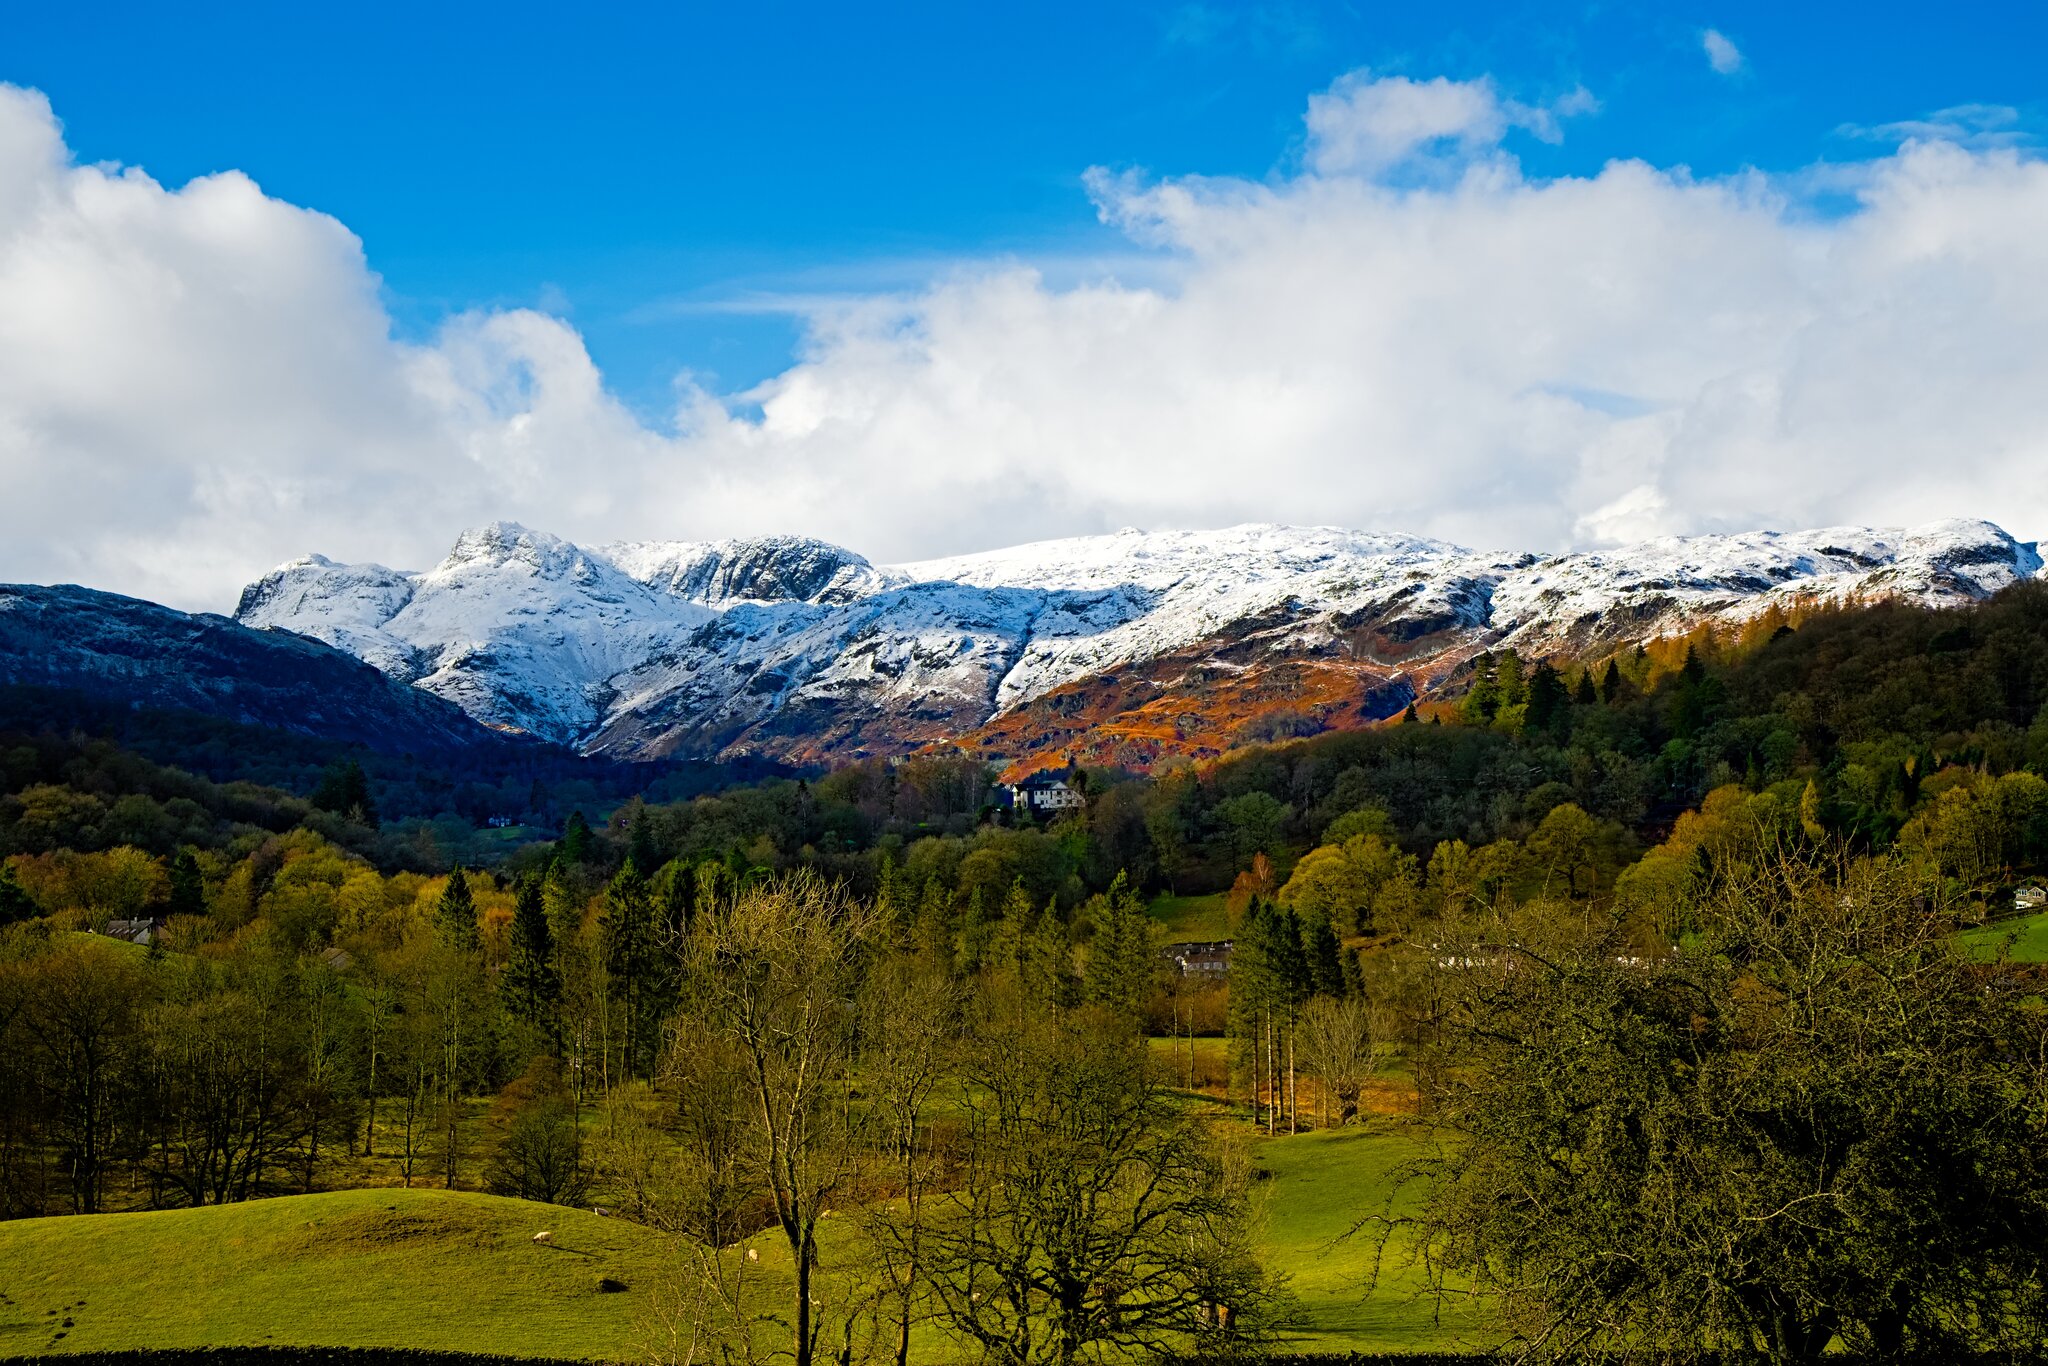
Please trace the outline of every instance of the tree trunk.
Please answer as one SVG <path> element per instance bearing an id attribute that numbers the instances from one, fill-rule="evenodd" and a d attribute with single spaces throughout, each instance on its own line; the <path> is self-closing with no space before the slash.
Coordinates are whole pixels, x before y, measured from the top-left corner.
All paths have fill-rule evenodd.
<path id="1" fill-rule="evenodd" d="M 1286 1040 L 1288 1100 L 1290 1131 L 1291 1135 L 1299 1132 L 1299 1111 L 1295 1069 L 1293 1032 L 1290 1027 Z"/>
<path id="2" fill-rule="evenodd" d="M 795 1341 L 794 1366 L 812 1366 L 815 1331 L 812 1320 L 811 1281 L 812 1264 L 810 1235 L 806 1233 L 793 1241 L 795 1269 L 794 1286 L 794 1333 Z"/>

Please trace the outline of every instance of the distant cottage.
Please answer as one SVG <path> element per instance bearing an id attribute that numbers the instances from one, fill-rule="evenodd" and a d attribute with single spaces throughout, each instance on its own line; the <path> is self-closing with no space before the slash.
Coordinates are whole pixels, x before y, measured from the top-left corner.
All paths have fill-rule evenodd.
<path id="1" fill-rule="evenodd" d="M 2014 909 L 2023 911 L 2043 909 L 2044 905 L 2048 905 L 2048 892 L 2036 885 L 2026 885 L 2016 889 L 2014 896 Z"/>
<path id="2" fill-rule="evenodd" d="M 1080 787 L 1079 769 L 1070 761 L 1066 768 L 1059 770 L 1040 770 L 1005 788 L 1012 809 L 1035 814 L 1048 814 L 1085 807 L 1086 799 Z"/>
<path id="3" fill-rule="evenodd" d="M 1162 950 L 1162 954 L 1183 977 L 1228 974 L 1233 941 L 1207 941 L 1169 944 Z"/>
<path id="4" fill-rule="evenodd" d="M 153 918 L 115 919 L 108 922 L 104 933 L 109 937 L 136 944 L 147 946 L 154 942 L 168 924 L 164 918 Z"/>

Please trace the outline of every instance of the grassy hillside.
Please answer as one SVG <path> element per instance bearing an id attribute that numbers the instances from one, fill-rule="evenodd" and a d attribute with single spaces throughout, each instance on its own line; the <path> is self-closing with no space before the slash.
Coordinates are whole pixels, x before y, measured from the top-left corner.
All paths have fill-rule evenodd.
<path id="1" fill-rule="evenodd" d="M 2004 920 L 1965 932 L 1960 939 L 1966 951 L 1977 957 L 1992 959 L 2006 951 L 2013 962 L 2030 963 L 2048 962 L 2048 912 Z"/>
<path id="2" fill-rule="evenodd" d="M 670 1249 L 664 1237 L 636 1224 L 557 1207 L 462 1192 L 369 1190 L 275 1199 L 203 1209 L 15 1221 L 0 1227 L 0 1356 L 107 1349 L 225 1345 L 397 1346 L 519 1355 L 625 1360 L 644 1357 L 653 1294 L 674 1287 Z M 1300 1310 L 1287 1351 L 1404 1350 L 1451 1347 L 1469 1318 L 1438 1324 L 1405 1244 L 1394 1245 L 1375 1294 L 1363 1295 L 1374 1249 L 1369 1237 L 1343 1237 L 1361 1212 L 1383 1209 L 1396 1169 L 1418 1151 L 1414 1139 L 1356 1129 L 1255 1141 L 1254 1161 L 1269 1174 L 1265 1240 L 1268 1264 L 1287 1273 Z M 788 1256 L 776 1237 L 763 1236 L 757 1286 L 765 1294 L 780 1295 Z M 919 1350 L 937 1361 L 949 1348 L 937 1333 L 925 1332 Z M 625 1284 L 623 1293 L 600 1293 L 605 1277 Z M 554 1234 L 549 1246 L 531 1241 L 542 1228 Z"/>
<path id="3" fill-rule="evenodd" d="M 1167 940 L 1171 942 L 1205 942 L 1223 940 L 1231 937 L 1226 897 L 1220 893 L 1201 896 L 1157 896 L 1148 907 L 1148 912 L 1160 925 Z"/>
<path id="4" fill-rule="evenodd" d="M 1366 1291 L 1379 1250 L 1377 1231 L 1357 1226 L 1365 1215 L 1411 1212 L 1417 1195 L 1413 1189 L 1397 1190 L 1400 1168 L 1423 1151 L 1422 1141 L 1398 1132 L 1349 1127 L 1266 1140 L 1255 1147 L 1255 1162 L 1271 1175 L 1264 1237 L 1267 1265 L 1288 1275 L 1288 1288 L 1298 1302 L 1298 1321 L 1282 1349 L 1289 1352 L 1440 1351 L 1469 1346 L 1487 1324 L 1466 1305 L 1447 1302 L 1441 1318 L 1409 1239 L 1389 1240 L 1372 1293 Z"/>
<path id="5" fill-rule="evenodd" d="M 663 1237 L 641 1226 L 582 1212 L 477 1194 L 377 1189 L 277 1199 L 204 1209 L 16 1221 L 0 1226 L 0 1353 L 214 1345 L 386 1345 L 528 1355 L 623 1359 L 639 1356 L 649 1292 L 660 1283 L 666 1257 Z M 608 1276 L 629 1286 L 625 1293 L 599 1293 L 598 1282 Z M 554 1233 L 553 1245 L 535 1245 L 531 1235 L 546 1228 Z"/>

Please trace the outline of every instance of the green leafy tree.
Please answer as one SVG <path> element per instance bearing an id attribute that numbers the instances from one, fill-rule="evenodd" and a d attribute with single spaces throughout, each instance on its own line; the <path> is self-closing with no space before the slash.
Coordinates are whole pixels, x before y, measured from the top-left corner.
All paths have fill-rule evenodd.
<path id="1" fill-rule="evenodd" d="M 1530 1356 L 1576 1359 L 1664 1344 L 1713 1344 L 1757 1351 L 1778 1362 L 1818 1362 L 1835 1339 L 1878 1360 L 1956 1359 L 1999 1348 L 2031 1356 L 2043 1338 L 2048 1179 L 2036 1114 L 2048 1075 L 2036 988 L 2018 972 L 1965 960 L 1952 945 L 1938 892 L 1896 859 L 1851 865 L 1772 860 L 1724 876 L 1723 891 L 1692 913 L 1701 931 L 1671 955 L 1647 961 L 1629 948 L 1623 926 L 1533 919 L 1485 926 L 1457 950 L 1475 966 L 1455 976 L 1440 1063 L 1421 1069 L 1447 1142 L 1415 1170 L 1429 1193 L 1425 1224 L 1433 1266 L 1499 1300 Z"/>

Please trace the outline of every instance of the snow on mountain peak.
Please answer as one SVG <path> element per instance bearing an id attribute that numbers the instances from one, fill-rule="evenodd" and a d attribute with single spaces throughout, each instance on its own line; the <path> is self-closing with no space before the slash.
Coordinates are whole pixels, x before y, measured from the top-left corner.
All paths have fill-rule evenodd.
<path id="1" fill-rule="evenodd" d="M 1281 659 L 1330 661 L 1392 696 L 1442 675 L 1474 649 L 1504 645 L 1532 655 L 1583 654 L 1710 621 L 1742 621 L 1776 607 L 1896 596 L 1943 606 L 1982 597 L 2043 570 L 2040 553 L 1988 522 L 1953 520 L 1907 529 L 1846 528 L 1666 538 L 1618 548 L 1548 556 L 1485 553 L 1426 538 L 1255 523 L 1211 531 L 1119 531 L 879 568 L 846 548 L 800 535 L 583 547 L 507 521 L 466 530 L 436 568 L 417 575 L 312 556 L 281 566 L 244 592 L 237 619 L 317 637 L 464 706 L 482 719 L 595 750 L 626 754 L 769 752 L 809 755 L 897 751 L 974 728 L 1070 682 L 1171 658 L 1234 671 Z"/>
<path id="2" fill-rule="evenodd" d="M 600 552 L 634 579 L 677 597 L 709 604 L 742 601 L 847 601 L 883 586 L 885 581 L 865 558 L 842 547 L 813 538 L 788 534 L 707 542 L 639 542 L 605 546 Z"/>

